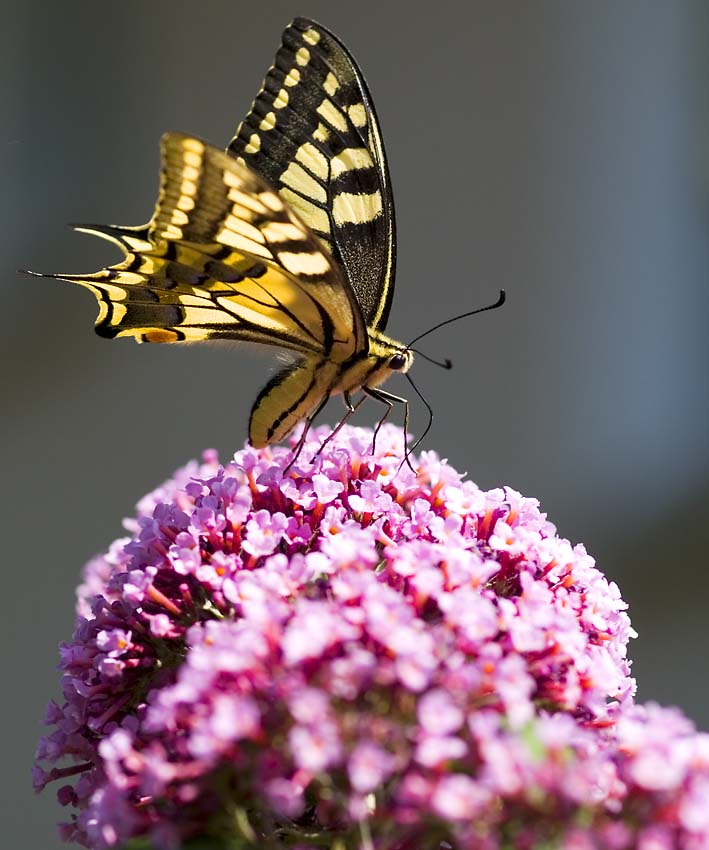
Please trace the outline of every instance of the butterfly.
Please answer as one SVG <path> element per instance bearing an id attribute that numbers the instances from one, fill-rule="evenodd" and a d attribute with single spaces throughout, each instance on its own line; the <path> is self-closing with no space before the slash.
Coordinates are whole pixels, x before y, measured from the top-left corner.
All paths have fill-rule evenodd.
<path id="1" fill-rule="evenodd" d="M 396 249 L 394 205 L 382 136 L 369 89 L 352 54 L 335 35 L 313 20 L 297 17 L 285 30 L 274 61 L 253 104 L 225 152 L 188 135 L 169 133 L 162 137 L 160 194 L 152 217 L 145 226 L 87 225 L 74 228 L 115 243 L 125 256 L 121 262 L 93 273 L 45 275 L 88 287 L 100 303 L 95 332 L 106 338 L 133 337 L 139 342 L 166 343 L 235 340 L 277 346 L 288 353 L 287 364 L 271 378 L 252 404 L 248 429 L 249 442 L 257 449 L 282 440 L 304 419 L 305 425 L 295 456 L 302 447 L 309 425 L 332 395 L 343 394 L 347 410 L 333 434 L 368 396 L 386 406 L 377 431 L 397 402 L 404 406 L 404 429 L 408 431 L 408 401 L 380 388 L 393 373 L 406 374 L 413 362 L 415 341 L 446 323 L 503 304 L 504 291 L 496 304 L 444 321 L 406 345 L 384 335 L 394 292 Z M 363 394 L 355 405 L 352 397 L 360 390 Z"/>
<path id="2" fill-rule="evenodd" d="M 410 348 L 384 335 L 394 290 L 395 256 L 394 206 L 381 132 L 369 91 L 355 59 L 336 36 L 312 20 L 297 17 L 285 30 L 274 61 L 253 104 L 225 152 L 188 135 L 169 133 L 162 137 L 160 191 L 155 211 L 147 226 L 86 225 L 75 228 L 115 243 L 125 255 L 121 262 L 94 273 L 49 275 L 87 287 L 100 303 L 95 332 L 106 338 L 133 337 L 139 342 L 164 343 L 239 340 L 281 347 L 290 353 L 289 362 L 261 389 L 251 410 L 248 432 L 250 444 L 259 448 L 283 440 L 302 419 L 309 424 L 332 395 L 343 394 L 349 414 L 355 409 L 351 396 L 360 390 L 390 407 L 403 400 L 379 388 L 393 372 L 405 373 L 414 361 Z"/>

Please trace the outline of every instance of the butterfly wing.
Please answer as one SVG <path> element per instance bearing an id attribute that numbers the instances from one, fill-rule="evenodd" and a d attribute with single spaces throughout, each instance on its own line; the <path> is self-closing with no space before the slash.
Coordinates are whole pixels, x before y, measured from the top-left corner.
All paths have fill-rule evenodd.
<path id="1" fill-rule="evenodd" d="M 352 292 L 321 243 L 262 179 L 229 155 L 198 140 L 179 134 L 163 136 L 160 196 L 151 222 L 143 227 L 80 227 L 116 243 L 126 255 L 121 263 L 88 275 L 55 275 L 85 286 L 95 294 L 101 306 L 96 331 L 106 337 L 132 336 L 143 342 L 199 341 L 209 339 L 237 339 L 282 346 L 305 355 L 315 355 L 341 362 L 366 345 L 366 330 Z"/>
<path id="2" fill-rule="evenodd" d="M 332 33 L 313 21 L 297 17 L 285 30 L 275 60 L 252 107 L 227 150 L 258 172 L 300 216 L 303 221 L 327 244 L 333 256 L 341 264 L 355 292 L 368 328 L 384 330 L 393 297 L 395 265 L 395 228 L 393 199 L 383 143 L 373 103 L 360 69 L 346 47 Z"/>
<path id="3" fill-rule="evenodd" d="M 249 424 L 249 439 L 251 444 L 257 448 L 282 440 L 300 421 L 312 413 L 327 398 L 340 373 L 338 365 L 327 358 L 304 357 L 275 374 L 259 394 L 252 408 Z"/>

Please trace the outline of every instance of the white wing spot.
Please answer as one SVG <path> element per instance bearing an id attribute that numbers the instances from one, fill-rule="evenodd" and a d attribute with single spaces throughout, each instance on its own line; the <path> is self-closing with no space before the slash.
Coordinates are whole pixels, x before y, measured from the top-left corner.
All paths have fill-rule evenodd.
<path id="1" fill-rule="evenodd" d="M 242 236 L 254 242 L 263 243 L 265 242 L 262 232 L 254 225 L 249 222 L 242 219 L 232 213 L 226 216 L 224 222 L 223 229 Z"/>
<path id="2" fill-rule="evenodd" d="M 172 213 L 171 218 L 170 224 L 176 226 L 184 226 L 189 223 L 189 219 L 186 213 L 181 209 L 176 206 Z"/>
<path id="3" fill-rule="evenodd" d="M 265 116 L 260 123 L 259 128 L 262 131 L 267 131 L 271 130 L 275 127 L 276 123 L 275 113 L 272 111 Z"/>
<path id="4" fill-rule="evenodd" d="M 294 158 L 319 179 L 326 180 L 329 172 L 327 159 L 323 153 L 314 145 L 310 142 L 306 142 L 300 146 Z"/>
<path id="5" fill-rule="evenodd" d="M 204 152 L 205 146 L 202 142 L 197 139 L 188 137 L 183 139 L 182 140 L 182 145 L 185 151 L 188 151 L 196 153 L 200 155 Z"/>
<path id="6" fill-rule="evenodd" d="M 333 95 L 339 87 L 339 82 L 332 72 L 329 72 L 324 82 L 323 87 L 327 94 L 331 96 Z"/>
<path id="7" fill-rule="evenodd" d="M 362 224 L 376 219 L 382 213 L 382 198 L 378 190 L 370 194 L 341 193 L 335 197 L 333 204 L 333 217 L 338 225 L 349 224 Z"/>
<path id="8" fill-rule="evenodd" d="M 163 138 L 163 158 L 170 161 L 175 155 L 181 159 L 180 166 L 184 168 L 186 166 L 197 169 L 201 169 L 205 145 L 198 140 L 188 137 L 179 140 L 179 149 L 175 143 L 174 138 L 168 135 Z"/>
<path id="9" fill-rule="evenodd" d="M 302 218 L 309 227 L 314 230 L 326 234 L 330 232 L 330 227 L 328 215 L 326 211 L 318 207 L 295 192 L 287 188 L 280 189 L 280 195 L 293 211 Z"/>
<path id="10" fill-rule="evenodd" d="M 315 111 L 329 124 L 335 129 L 341 132 L 346 132 L 348 128 L 347 122 L 342 114 L 336 106 L 330 100 L 326 98 Z"/>
<path id="11" fill-rule="evenodd" d="M 286 86 L 290 87 L 294 86 L 298 84 L 300 80 L 300 71 L 296 68 L 292 68 L 288 74 L 285 78 L 284 82 Z"/>
<path id="12" fill-rule="evenodd" d="M 320 34 L 315 30 L 311 28 L 307 30 L 303 33 L 303 40 L 312 46 L 316 45 L 320 40 Z"/>
<path id="13" fill-rule="evenodd" d="M 332 177 L 334 178 L 350 170 L 365 169 L 373 166 L 373 162 L 369 151 L 365 148 L 347 148 L 331 160 L 332 172 Z"/>
<path id="14" fill-rule="evenodd" d="M 323 253 L 296 252 L 280 252 L 277 257 L 284 267 L 293 274 L 297 275 L 301 274 L 314 275 L 324 274 L 330 269 L 330 263 Z"/>
<path id="15" fill-rule="evenodd" d="M 122 320 L 125 316 L 127 312 L 127 309 L 125 305 L 113 302 L 113 306 L 111 320 L 111 325 L 115 326 L 119 325 Z"/>
<path id="16" fill-rule="evenodd" d="M 175 224 L 171 222 L 164 226 L 161 235 L 165 238 L 172 241 L 176 241 L 182 239 L 182 229 Z"/>
<path id="17" fill-rule="evenodd" d="M 194 198 L 197 191 L 197 186 L 195 182 L 187 179 L 183 179 L 180 189 L 180 196 L 176 205 L 179 210 L 189 211 L 194 208 L 195 204 Z"/>
<path id="18" fill-rule="evenodd" d="M 243 180 L 239 174 L 230 169 L 225 169 L 223 176 L 224 184 L 230 187 L 238 189 L 243 186 Z M 246 166 L 242 159 L 241 166 Z"/>
<path id="19" fill-rule="evenodd" d="M 294 224 L 290 222 L 270 222 L 261 228 L 261 231 L 268 243 L 274 243 L 297 240 L 303 240 L 303 232 Z"/>
<path id="20" fill-rule="evenodd" d="M 273 105 L 275 109 L 281 109 L 285 107 L 288 103 L 289 99 L 288 93 L 285 88 L 281 88 L 278 95 L 274 101 Z"/>
<path id="21" fill-rule="evenodd" d="M 240 206 L 239 217 L 243 217 L 250 212 L 259 215 L 263 215 L 267 209 L 259 200 L 255 195 L 240 191 L 239 187 L 230 187 L 226 197 L 234 204 Z"/>
<path id="22" fill-rule="evenodd" d="M 367 122 L 367 113 L 364 104 L 360 103 L 350 106 L 348 109 L 348 114 L 353 124 L 359 128 L 366 126 Z"/>
<path id="23" fill-rule="evenodd" d="M 105 293 L 111 300 L 115 304 L 116 304 L 125 300 L 128 294 L 124 288 L 106 283 L 101 283 L 100 287 L 90 287 L 99 298 L 101 292 Z"/>
<path id="24" fill-rule="evenodd" d="M 244 152 L 248 154 L 252 154 L 258 152 L 261 146 L 261 142 L 260 138 L 258 134 L 254 133 L 250 137 L 249 141 L 244 150 Z"/>
<path id="25" fill-rule="evenodd" d="M 202 158 L 201 154 L 191 150 L 185 147 L 183 154 L 183 162 L 187 165 L 199 169 L 202 163 Z"/>
<path id="26" fill-rule="evenodd" d="M 323 124 L 319 123 L 317 128 L 313 133 L 313 137 L 316 141 L 323 142 L 323 143 L 328 141 L 330 134 L 330 132 L 327 127 Z"/>
<path id="27" fill-rule="evenodd" d="M 240 252 L 259 257 L 270 259 L 272 255 L 266 247 L 257 243 L 252 240 L 247 238 L 224 227 L 220 230 L 216 236 L 216 241 L 233 248 Z"/>
<path id="28" fill-rule="evenodd" d="M 266 191 L 258 194 L 258 199 L 264 206 L 273 211 L 280 211 L 284 208 L 282 203 L 278 197 L 272 192 Z"/>
<path id="29" fill-rule="evenodd" d="M 285 172 L 281 175 L 280 180 L 284 185 L 288 186 L 300 194 L 313 199 L 322 203 L 326 203 L 327 199 L 327 195 L 325 190 L 298 162 L 291 162 Z"/>

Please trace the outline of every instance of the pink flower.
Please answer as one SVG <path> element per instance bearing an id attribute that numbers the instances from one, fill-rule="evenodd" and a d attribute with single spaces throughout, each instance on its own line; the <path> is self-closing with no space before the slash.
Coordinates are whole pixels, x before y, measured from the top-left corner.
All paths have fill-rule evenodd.
<path id="1" fill-rule="evenodd" d="M 391 509 L 393 501 L 390 494 L 382 490 L 375 480 L 362 480 L 359 486 L 359 493 L 356 492 L 349 496 L 349 505 L 353 511 L 363 513 L 376 513 L 374 512 L 386 513 Z"/>
<path id="2" fill-rule="evenodd" d="M 444 735 L 457 732 L 464 723 L 464 713 L 456 703 L 452 694 L 441 688 L 437 688 L 424 693 L 418 703 L 418 721 L 423 730 L 430 734 Z"/>
<path id="3" fill-rule="evenodd" d="M 257 511 L 246 523 L 246 534 L 241 547 L 252 556 L 259 557 L 272 554 L 285 535 L 288 523 L 285 515 L 280 512 L 272 513 L 265 509 Z"/>
<path id="4" fill-rule="evenodd" d="M 331 719 L 323 719 L 316 725 L 297 725 L 292 727 L 289 734 L 289 745 L 295 765 L 312 774 L 320 773 L 330 766 L 339 763 L 342 753 L 342 749 L 337 725 Z"/>
<path id="5" fill-rule="evenodd" d="M 297 607 L 285 630 L 281 644 L 286 663 L 297 664 L 307 659 L 317 659 L 340 642 L 349 639 L 357 639 L 357 630 L 341 617 L 337 607 L 326 601 L 301 599 L 297 602 Z"/>
<path id="6" fill-rule="evenodd" d="M 371 456 L 372 431 L 345 427 L 317 454 L 326 429 L 310 433 L 295 464 L 287 448 L 243 449 L 223 468 L 211 450 L 141 501 L 124 537 L 88 565 L 78 595 L 75 634 L 60 650 L 64 700 L 47 706 L 48 733 L 38 745 L 35 788 L 59 781 L 58 801 L 70 812 L 61 836 L 98 850 L 133 843 L 173 850 L 189 838 L 216 834 L 246 849 L 279 840 L 268 830 L 280 830 L 292 845 L 391 848 L 490 850 L 552 846 L 568 850 L 709 849 L 709 743 L 678 710 L 636 705 L 626 646 L 634 633 L 618 588 L 606 580 L 584 548 L 560 538 L 535 501 L 507 487 L 483 492 L 430 451 L 411 459 L 418 472 L 401 465 L 402 432 L 384 425 Z"/>
<path id="7" fill-rule="evenodd" d="M 381 786 L 393 771 L 395 767 L 395 758 L 382 747 L 372 742 L 365 740 L 354 745 L 348 761 L 348 775 L 351 786 L 358 793 L 365 794 L 375 790 Z"/>
<path id="8" fill-rule="evenodd" d="M 459 821 L 472 821 L 494 802 L 490 791 L 470 777 L 459 774 L 453 774 L 441 778 L 437 784 L 431 801 L 434 811 L 441 817 L 454 822 Z"/>
<path id="9" fill-rule="evenodd" d="M 446 762 L 462 759 L 468 751 L 467 745 L 461 738 L 454 736 L 423 735 L 419 741 L 415 754 L 416 761 L 421 765 L 431 768 L 443 768 Z"/>

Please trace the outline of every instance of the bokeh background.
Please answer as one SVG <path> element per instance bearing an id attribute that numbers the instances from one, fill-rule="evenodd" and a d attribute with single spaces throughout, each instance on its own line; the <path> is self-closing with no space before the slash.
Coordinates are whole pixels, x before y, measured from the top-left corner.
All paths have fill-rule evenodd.
<path id="1" fill-rule="evenodd" d="M 486 487 L 505 483 L 539 498 L 564 537 L 584 542 L 603 570 L 619 583 L 640 636 L 631 647 L 641 698 L 680 704 L 703 728 L 709 728 L 709 557 L 709 465 L 707 367 L 709 363 L 709 3 L 542 0 L 535 2 L 281 2 L 138 0 L 111 1 L 0 2 L 0 262 L 2 403 L 3 699 L 2 836 L 7 847 L 59 848 L 53 824 L 61 814 L 51 792 L 34 799 L 28 775 L 45 701 L 57 692 L 57 644 L 72 632 L 72 591 L 82 564 L 121 533 L 120 521 L 143 494 L 208 445 L 229 456 L 244 439 L 248 409 L 272 367 L 245 351 L 101 341 L 92 331 L 96 308 L 92 295 L 65 284 L 17 276 L 16 268 L 86 272 L 118 258 L 111 247 L 64 229 L 72 220 L 140 224 L 151 215 L 157 185 L 158 139 L 164 130 L 182 130 L 224 145 L 254 97 L 287 21 L 298 13 L 313 16 L 342 36 L 364 67 L 382 121 L 396 195 L 399 230 L 399 282 L 389 331 L 407 340 L 435 322 L 494 300 L 501 286 L 509 292 L 506 308 L 447 328 L 424 342 L 428 354 L 452 358 L 458 368 L 446 374 L 419 359 L 414 376 L 437 413 L 427 444 Z M 413 431 L 420 432 L 426 419 L 415 403 Z M 373 421 L 379 409 L 366 405 L 362 421 Z"/>

